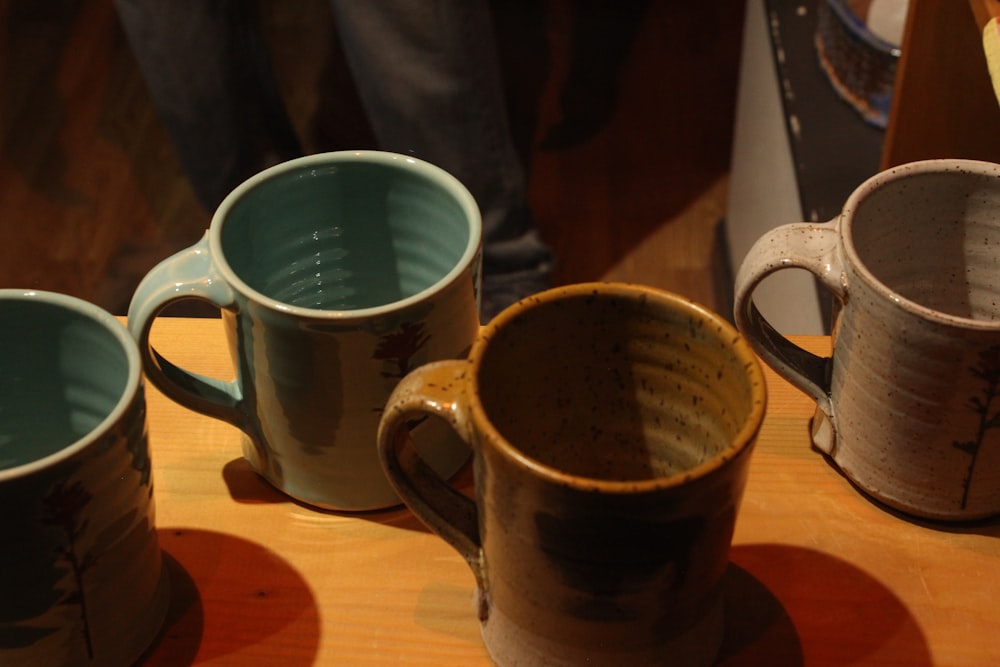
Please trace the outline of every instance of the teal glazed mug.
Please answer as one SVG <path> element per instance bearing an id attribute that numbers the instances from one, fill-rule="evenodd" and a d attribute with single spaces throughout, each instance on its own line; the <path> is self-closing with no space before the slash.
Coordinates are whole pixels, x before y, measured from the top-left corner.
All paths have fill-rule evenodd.
<path id="1" fill-rule="evenodd" d="M 738 327 L 766 363 L 817 402 L 811 440 L 859 489 L 887 506 L 918 517 L 937 520 L 972 520 L 1000 514 L 1000 165 L 970 160 L 927 160 L 901 165 L 872 176 L 849 196 L 840 215 L 825 223 L 796 223 L 775 227 L 759 239 L 745 257 L 735 280 L 735 318 Z M 820 357 L 803 350 L 774 329 L 754 303 L 754 291 L 763 278 L 788 267 L 810 270 L 835 299 L 831 357 Z"/>
<path id="2" fill-rule="evenodd" d="M 380 469 L 375 445 L 376 429 L 384 403 L 400 378 L 424 362 L 465 356 L 477 332 L 481 253 L 481 220 L 477 203 L 457 179 L 433 165 L 406 156 L 379 152 L 338 152 L 304 157 L 269 168 L 240 185 L 220 204 L 202 241 L 160 263 L 141 281 L 130 306 L 128 319 L 150 381 L 171 399 L 191 409 L 231 423 L 243 431 L 244 455 L 252 468 L 282 492 L 306 504 L 330 510 L 363 511 L 399 505 L 399 500 Z M 174 365 L 156 351 L 149 340 L 155 318 L 168 304 L 193 297 L 220 307 L 236 377 L 227 381 L 205 377 Z M 416 445 L 442 476 L 453 475 L 468 459 L 468 449 L 444 427 L 430 420 L 410 430 Z"/>
<path id="3" fill-rule="evenodd" d="M 136 346 L 123 325 L 98 307 L 68 296 L 37 291 L 0 289 L 0 574 L 0 665 L 126 667 L 134 663 L 156 638 L 168 610 L 169 584 L 154 525 L 154 507 L 141 366 Z"/>
<path id="4" fill-rule="evenodd" d="M 753 446 L 765 412 L 766 392 L 762 370 L 750 347 L 727 321 L 686 299 L 650 288 L 609 283 L 577 285 L 546 291 L 507 308 L 484 328 L 467 360 L 435 362 L 412 371 L 394 390 L 380 423 L 379 452 L 387 475 L 412 511 L 463 556 L 476 578 L 475 604 L 484 645 L 498 665 L 712 665 L 722 642 L 725 616 L 721 584 Z M 452 426 L 473 449 L 474 495 L 471 499 L 434 473 L 407 442 L 406 423 L 432 413 Z"/>

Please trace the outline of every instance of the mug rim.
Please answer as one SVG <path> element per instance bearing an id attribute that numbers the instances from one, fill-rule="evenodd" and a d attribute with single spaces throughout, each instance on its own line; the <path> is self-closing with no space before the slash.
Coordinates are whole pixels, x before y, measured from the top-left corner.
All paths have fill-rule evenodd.
<path id="1" fill-rule="evenodd" d="M 79 298 L 65 294 L 43 290 L 12 288 L 0 289 L 0 306 L 5 301 L 35 301 L 73 312 L 99 325 L 117 340 L 126 357 L 128 370 L 124 386 L 116 403 L 106 416 L 85 435 L 50 454 L 13 467 L 0 469 L 0 483 L 26 477 L 39 471 L 67 461 L 86 449 L 107 433 L 114 424 L 121 420 L 137 396 L 141 386 L 141 363 L 137 345 L 125 326 L 111 314 L 99 306 Z"/>
<path id="2" fill-rule="evenodd" d="M 867 197 L 888 184 L 914 176 L 952 172 L 962 172 L 990 178 L 1000 184 L 1000 164 L 972 159 L 949 158 L 923 160 L 901 164 L 871 176 L 855 189 L 847 199 L 839 218 L 841 244 L 855 273 L 872 288 L 887 293 L 890 302 L 913 315 L 938 324 L 981 331 L 1000 331 L 1000 320 L 986 320 L 956 315 L 931 308 L 902 295 L 879 279 L 875 275 L 862 260 L 854 240 L 854 219 L 861 204 Z"/>
<path id="3" fill-rule="evenodd" d="M 472 368 L 471 381 L 475 389 L 469 393 L 469 404 L 475 423 L 485 424 L 489 430 L 487 438 L 494 448 L 507 458 L 527 468 L 546 481 L 582 490 L 621 495 L 668 490 L 704 478 L 749 452 L 758 434 L 764 418 L 767 400 L 765 376 L 759 360 L 745 337 L 731 324 L 715 312 L 692 300 L 668 291 L 644 285 L 621 282 L 586 282 L 552 288 L 525 298 L 500 313 L 482 328 L 469 353 L 468 360 Z M 498 330 L 528 311 L 552 303 L 595 293 L 637 300 L 643 297 L 655 299 L 663 304 L 703 318 L 717 327 L 720 339 L 725 340 L 750 376 L 750 410 L 738 432 L 722 450 L 695 467 L 673 474 L 645 479 L 611 480 L 570 473 L 532 458 L 504 437 L 490 419 L 480 396 L 479 387 L 481 365 L 491 340 Z"/>
<path id="4" fill-rule="evenodd" d="M 305 318 L 348 322 L 376 317 L 400 311 L 426 300 L 459 280 L 460 276 L 474 263 L 482 245 L 482 220 L 478 204 L 465 185 L 449 172 L 420 158 L 392 152 L 373 150 L 346 150 L 311 154 L 276 164 L 257 173 L 245 180 L 225 197 L 212 216 L 207 235 L 213 260 L 227 283 L 256 304 L 281 313 Z M 231 266 L 223 251 L 222 230 L 231 210 L 244 195 L 268 181 L 287 173 L 309 168 L 348 163 L 371 164 L 394 168 L 410 168 L 447 191 L 463 211 L 468 226 L 469 238 L 462 254 L 449 271 L 429 286 L 407 297 L 375 306 L 342 310 L 312 308 L 290 304 L 269 296 L 252 287 L 241 278 Z"/>

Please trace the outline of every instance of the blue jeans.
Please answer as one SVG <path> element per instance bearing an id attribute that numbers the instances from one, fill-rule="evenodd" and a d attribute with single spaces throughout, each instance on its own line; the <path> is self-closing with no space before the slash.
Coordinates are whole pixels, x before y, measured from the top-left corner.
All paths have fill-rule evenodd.
<path id="1" fill-rule="evenodd" d="M 550 280 L 553 253 L 541 239 L 527 202 L 525 174 L 510 136 L 490 13 L 486 0 L 330 0 L 345 54 L 379 149 L 410 154 L 442 167 L 464 182 L 481 207 L 484 229 L 484 318 L 488 318 L 513 301 L 545 288 Z M 236 185 L 265 167 L 303 154 L 275 80 L 256 2 L 245 0 L 114 0 L 153 103 L 165 125 L 200 203 L 212 211 Z"/>

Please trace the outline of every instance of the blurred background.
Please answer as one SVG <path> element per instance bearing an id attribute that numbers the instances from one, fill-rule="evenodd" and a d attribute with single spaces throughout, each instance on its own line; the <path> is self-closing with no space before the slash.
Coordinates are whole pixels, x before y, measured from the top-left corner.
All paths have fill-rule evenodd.
<path id="1" fill-rule="evenodd" d="M 618 2 L 614 0 L 501 0 L 494 2 L 494 15 L 513 131 L 528 170 L 531 204 L 544 237 L 557 253 L 556 283 L 609 279 L 635 281 L 677 291 L 714 308 L 721 306 L 729 280 L 725 263 L 718 261 L 717 234 L 725 213 L 743 20 L 743 2 Z M 123 315 L 136 284 L 156 262 L 199 239 L 211 216 L 197 204 L 147 92 L 111 0 L 1 0 L 0 15 L 0 286 L 57 290 L 90 300 Z M 329 5 L 323 0 L 261 1 L 272 59 L 291 117 L 309 152 L 371 147 L 369 132 L 338 44 Z"/>

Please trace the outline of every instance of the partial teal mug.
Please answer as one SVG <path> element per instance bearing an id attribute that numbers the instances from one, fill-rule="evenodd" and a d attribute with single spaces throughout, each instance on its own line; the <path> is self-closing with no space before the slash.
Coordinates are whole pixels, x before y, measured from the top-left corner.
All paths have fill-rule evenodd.
<path id="1" fill-rule="evenodd" d="M 170 585 L 154 527 L 154 511 L 141 366 L 136 345 L 120 322 L 96 306 L 68 296 L 37 291 L 0 289 L 0 553 L 0 664 L 45 667 L 71 666 L 122 667 L 133 664 L 157 636 L 167 611 Z"/>
<path id="2" fill-rule="evenodd" d="M 243 451 L 251 467 L 282 492 L 302 502 L 326 509 L 358 511 L 392 507 L 400 502 L 381 470 L 374 441 L 381 410 L 398 380 L 422 363 L 465 356 L 477 332 L 481 255 L 481 220 L 478 206 L 466 188 L 446 171 L 412 157 L 382 152 L 339 152 L 308 156 L 269 168 L 240 185 L 221 203 L 203 240 L 158 264 L 141 282 L 129 307 L 129 328 L 137 339 L 147 376 L 165 395 L 188 408 L 234 424 L 245 433 Z M 171 303 L 193 297 L 220 307 L 236 375 L 231 381 L 205 377 L 169 363 L 149 344 L 155 317 Z M 430 419 L 410 430 L 416 446 L 440 475 L 453 475 L 469 457 L 468 449 L 444 427 Z"/>

